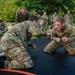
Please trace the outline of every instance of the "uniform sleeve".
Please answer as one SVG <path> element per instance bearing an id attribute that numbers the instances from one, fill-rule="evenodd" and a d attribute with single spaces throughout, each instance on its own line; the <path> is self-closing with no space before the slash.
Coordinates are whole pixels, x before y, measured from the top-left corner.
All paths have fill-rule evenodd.
<path id="1" fill-rule="evenodd" d="M 29 30 L 30 34 L 31 32 L 33 36 L 37 36 L 42 35 L 45 33 L 41 31 L 38 26 L 34 25 L 30 25 L 28 32 Z"/>
<path id="2" fill-rule="evenodd" d="M 70 28 L 69 32 L 70 30 L 70 34 L 71 36 L 69 38 L 70 43 L 71 42 L 75 41 L 75 27 L 74 29 L 71 25 Z"/>
<path id="3" fill-rule="evenodd" d="M 55 38 L 58 38 L 54 28 L 52 30 L 52 39 L 55 40 L 57 39 Z"/>

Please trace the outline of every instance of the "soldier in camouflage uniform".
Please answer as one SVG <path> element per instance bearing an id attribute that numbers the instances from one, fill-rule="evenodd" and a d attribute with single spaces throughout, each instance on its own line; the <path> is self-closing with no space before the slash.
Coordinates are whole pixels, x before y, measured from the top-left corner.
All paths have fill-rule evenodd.
<path id="1" fill-rule="evenodd" d="M 61 47 L 65 48 L 68 53 L 68 54 L 73 55 L 75 55 L 75 49 L 73 45 L 71 44 L 74 40 L 75 42 L 75 28 L 74 28 L 70 25 L 65 24 L 64 18 L 60 17 L 55 21 L 55 26 L 52 31 L 52 39 L 53 39 L 51 43 L 50 43 L 45 47 L 44 52 L 48 53 L 52 53 L 56 48 Z"/>
<path id="2" fill-rule="evenodd" d="M 0 20 L 0 40 L 2 36 L 7 30 L 7 28 L 5 22 L 2 20 Z"/>
<path id="3" fill-rule="evenodd" d="M 7 58 L 6 59 L 5 64 L 5 68 L 12 69 L 26 68 L 27 69 L 33 67 L 33 62 L 30 56 L 27 51 L 27 46 L 31 46 L 32 48 L 36 50 L 38 48 L 36 46 L 30 43 L 27 42 L 30 40 L 30 39 L 32 35 L 40 35 L 45 34 L 43 32 L 39 30 L 39 27 L 38 29 L 36 25 L 37 17 L 35 16 L 31 16 L 30 19 L 32 21 L 26 21 L 19 23 L 15 25 L 4 34 L 1 40 L 0 48 L 1 46 L 1 48 L 4 52 Z"/>
<path id="4" fill-rule="evenodd" d="M 28 20 L 30 15 L 29 12 L 28 12 L 26 7 L 23 7 L 21 10 L 16 13 L 15 19 L 16 23 L 22 22 Z"/>
<path id="5" fill-rule="evenodd" d="M 70 14 L 70 10 L 69 9 L 67 13 L 64 17 L 65 23 L 72 25 L 73 25 L 73 17 L 71 13 Z"/>
<path id="6" fill-rule="evenodd" d="M 48 26 L 48 16 L 46 12 L 45 11 L 41 18 L 43 21 L 43 22 L 41 26 L 43 26 L 40 28 L 44 31 L 46 31 Z"/>
<path id="7" fill-rule="evenodd" d="M 37 16 L 38 20 L 39 18 L 40 20 L 41 16 L 38 12 L 39 11 L 35 10 L 33 15 Z"/>
<path id="8" fill-rule="evenodd" d="M 50 21 L 51 22 L 55 22 L 55 20 L 60 16 L 56 13 L 58 12 L 53 12 L 55 13 L 51 16 Z"/>

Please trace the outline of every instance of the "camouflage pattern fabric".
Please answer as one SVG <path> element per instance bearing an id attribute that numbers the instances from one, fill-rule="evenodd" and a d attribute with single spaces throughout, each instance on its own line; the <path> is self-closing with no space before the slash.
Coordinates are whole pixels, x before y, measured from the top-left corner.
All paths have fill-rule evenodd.
<path id="1" fill-rule="evenodd" d="M 35 31 L 35 35 L 41 35 L 42 34 L 38 28 L 37 28 L 35 24 L 34 26 L 34 23 L 30 21 L 24 21 L 26 22 L 19 23 L 15 25 L 5 33 L 1 39 L 1 43 L 0 46 L 3 51 L 4 51 L 6 56 L 7 56 L 7 60 L 5 62 L 5 68 L 11 69 L 26 68 L 26 69 L 29 68 L 33 67 L 33 62 L 30 56 L 27 51 L 28 41 L 29 41 L 31 37 L 31 32 L 33 35 Z"/>
<path id="2" fill-rule="evenodd" d="M 42 15 L 43 25 L 41 25 L 41 29 L 44 31 L 46 31 L 48 26 L 48 16 L 46 15 Z"/>
<path id="3" fill-rule="evenodd" d="M 72 45 L 71 42 L 75 41 L 75 28 L 73 28 L 73 27 L 69 25 L 65 25 L 65 27 L 62 31 L 58 31 L 55 26 L 52 31 L 52 37 L 53 41 L 46 46 L 44 50 L 44 52 L 51 53 L 57 48 L 59 47 L 63 47 L 67 50 L 68 54 L 74 54 L 75 56 L 75 49 Z M 69 42 L 65 42 L 61 41 L 62 42 L 58 43 L 54 40 L 57 38 L 62 38 L 63 37 L 68 37 L 69 38 Z"/>
<path id="4" fill-rule="evenodd" d="M 64 17 L 65 23 L 72 25 L 73 25 L 73 18 L 72 14 L 66 14 Z"/>
<path id="5" fill-rule="evenodd" d="M 50 22 L 55 22 L 56 20 L 59 16 L 58 14 L 54 15 L 56 14 L 53 14 L 50 19 Z"/>
<path id="6" fill-rule="evenodd" d="M 29 19 L 30 14 L 28 13 L 24 15 L 22 15 L 20 11 L 16 13 L 15 19 L 16 23 L 19 23 L 25 21 Z"/>

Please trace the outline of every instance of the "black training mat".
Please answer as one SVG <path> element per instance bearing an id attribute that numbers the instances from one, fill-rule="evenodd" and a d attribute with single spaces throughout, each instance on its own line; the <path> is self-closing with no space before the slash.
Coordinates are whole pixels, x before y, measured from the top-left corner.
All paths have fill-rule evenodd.
<path id="1" fill-rule="evenodd" d="M 75 75 L 75 56 L 72 56 L 68 55 L 64 48 L 61 47 L 57 49 L 56 48 L 56 52 L 55 50 L 53 54 L 45 54 L 43 50 L 44 50 L 44 47 L 52 40 L 48 39 L 39 38 L 37 39 L 33 39 L 30 41 L 38 47 L 38 50 L 36 51 L 32 50 L 32 48 L 28 48 L 28 51 L 31 56 L 32 59 L 34 63 L 34 67 L 30 69 L 26 70 L 20 70 L 23 71 L 35 74 L 40 75 Z M 0 75 L 3 75 L 1 71 Z M 16 75 L 18 74 L 19 75 L 18 73 L 13 74 Z M 11 74 L 12 75 L 12 71 Z"/>
<path id="2" fill-rule="evenodd" d="M 38 50 L 36 51 L 30 49 L 28 50 L 31 56 L 34 63 L 34 67 L 31 69 L 26 71 L 28 71 L 34 73 L 38 75 L 75 75 L 75 56 L 72 56 L 68 55 L 66 51 L 64 51 L 66 50 L 61 47 L 55 50 L 57 51 L 52 54 L 45 54 L 43 50 L 44 50 L 44 47 L 52 40 L 48 39 L 43 39 L 39 38 L 41 39 L 35 39 L 30 41 L 33 42 L 38 48 Z"/>

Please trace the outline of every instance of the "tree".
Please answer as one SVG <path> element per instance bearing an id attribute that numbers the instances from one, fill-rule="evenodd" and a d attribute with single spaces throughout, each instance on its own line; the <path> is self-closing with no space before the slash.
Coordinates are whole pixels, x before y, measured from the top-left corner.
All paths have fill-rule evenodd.
<path id="1" fill-rule="evenodd" d="M 16 0 L 3 0 L 1 1 L 0 12 L 0 19 L 7 21 L 14 21 L 15 17 L 16 10 L 17 12 L 19 8 L 19 7 L 15 5 L 15 1 L 18 1 Z"/>
<path id="2" fill-rule="evenodd" d="M 38 10 L 41 15 L 42 15 L 45 10 L 48 14 L 50 16 L 54 13 L 52 12 L 56 12 L 54 11 L 58 12 L 59 15 L 64 16 L 67 12 L 68 8 L 72 13 L 74 17 L 75 15 L 74 16 L 75 8 L 74 10 L 75 2 L 74 0 L 64 0 L 66 1 L 62 0 L 0 0 L 0 19 L 4 19 L 6 21 L 14 21 L 15 17 L 15 13 L 21 8 L 23 7 L 27 7 L 28 11 L 32 14 L 33 14 L 33 10 Z"/>

